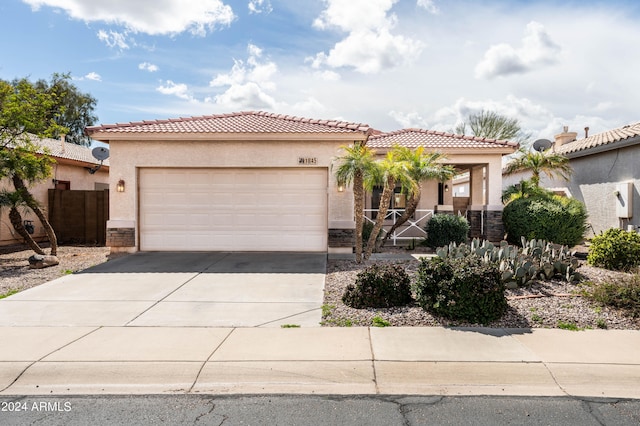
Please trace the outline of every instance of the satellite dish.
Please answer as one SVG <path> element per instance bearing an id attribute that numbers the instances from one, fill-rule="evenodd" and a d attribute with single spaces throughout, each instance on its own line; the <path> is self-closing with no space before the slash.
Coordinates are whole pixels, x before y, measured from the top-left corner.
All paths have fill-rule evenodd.
<path id="1" fill-rule="evenodd" d="M 103 147 L 97 147 L 92 150 L 92 153 L 93 157 L 102 162 L 103 161 L 109 158 L 109 151 L 107 148 Z"/>
<path id="2" fill-rule="evenodd" d="M 538 139 L 532 145 L 535 150 L 539 152 L 542 152 L 548 149 L 552 146 L 552 142 L 546 139 Z"/>
<path id="3" fill-rule="evenodd" d="M 93 157 L 100 161 L 99 165 L 93 168 L 87 168 L 88 172 L 92 174 L 96 173 L 102 166 L 103 161 L 109 158 L 109 151 L 107 148 L 103 147 L 97 147 L 92 149 L 92 153 Z"/>

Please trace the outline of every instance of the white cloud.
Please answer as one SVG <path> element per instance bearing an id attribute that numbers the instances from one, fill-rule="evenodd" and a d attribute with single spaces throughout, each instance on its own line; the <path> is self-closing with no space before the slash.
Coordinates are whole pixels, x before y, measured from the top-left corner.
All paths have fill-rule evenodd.
<path id="1" fill-rule="evenodd" d="M 515 48 L 508 44 L 503 43 L 492 46 L 486 51 L 483 59 L 475 68 L 475 78 L 492 78 L 505 75 L 526 73 L 542 66 L 557 63 L 561 47 L 553 41 L 542 24 L 532 21 L 526 26 L 525 35 L 522 41 L 522 47 Z"/>
<path id="2" fill-rule="evenodd" d="M 225 92 L 214 97 L 215 103 L 233 108 L 273 109 L 276 104 L 275 100 L 268 92 L 275 91 L 276 85 L 273 79 L 278 70 L 277 65 L 269 60 L 262 60 L 263 52 L 257 45 L 249 44 L 247 48 L 248 56 L 247 61 L 234 60 L 234 64 L 229 72 L 216 75 L 208 84 L 212 87 L 228 87 Z"/>
<path id="3" fill-rule="evenodd" d="M 270 0 L 250 0 L 248 4 L 248 8 L 250 13 L 254 13 L 258 14 L 263 13 L 269 14 L 273 9 Z"/>
<path id="4" fill-rule="evenodd" d="M 165 83 L 156 88 L 157 91 L 163 94 L 168 95 L 172 95 L 185 100 L 193 100 L 193 96 L 189 92 L 188 86 L 183 83 L 178 84 L 168 79 Z"/>
<path id="5" fill-rule="evenodd" d="M 110 48 L 116 47 L 122 50 L 129 49 L 129 45 L 127 42 L 128 35 L 127 32 L 119 33 L 121 32 L 111 31 L 107 32 L 103 30 L 99 30 L 97 34 L 98 38 L 103 42 Z"/>
<path id="6" fill-rule="evenodd" d="M 94 72 L 91 72 L 84 76 L 85 79 L 95 81 L 102 81 L 102 79 L 100 75 L 98 73 Z"/>
<path id="7" fill-rule="evenodd" d="M 336 72 L 329 70 L 326 70 L 322 71 L 318 71 L 314 73 L 314 75 L 325 81 L 339 81 L 341 78 L 340 74 Z"/>
<path id="8" fill-rule="evenodd" d="M 154 64 L 147 62 L 143 62 L 138 65 L 138 68 L 141 70 L 145 70 L 149 72 L 155 72 L 159 70 L 158 66 Z"/>
<path id="9" fill-rule="evenodd" d="M 64 10 L 72 18 L 88 22 L 100 22 L 122 26 L 128 30 L 153 35 L 176 34 L 188 31 L 195 35 L 204 35 L 220 26 L 228 26 L 235 18 L 231 7 L 225 4 L 220 0 L 138 0 L 134 1 L 92 0 L 22 0 L 36 10 L 46 6 Z"/>
<path id="10" fill-rule="evenodd" d="M 91 72 L 81 77 L 73 77 L 73 80 L 80 81 L 89 80 L 101 82 L 102 80 L 101 76 L 97 73 L 95 72 Z"/>
<path id="11" fill-rule="evenodd" d="M 420 115 L 419 113 L 415 112 L 404 113 L 404 112 L 393 110 L 389 112 L 389 116 L 393 118 L 397 122 L 405 129 L 408 128 L 421 128 L 428 129 L 429 127 L 427 120 Z"/>
<path id="12" fill-rule="evenodd" d="M 429 12 L 433 14 L 438 14 L 439 10 L 435 4 L 435 0 L 417 0 L 417 4 L 418 6 L 423 8 Z"/>
<path id="13" fill-rule="evenodd" d="M 328 53 L 320 52 L 315 57 L 307 60 L 312 62 L 313 68 L 319 68 L 325 65 L 332 68 L 351 67 L 364 74 L 377 73 L 382 70 L 394 68 L 410 61 L 419 55 L 423 47 L 423 43 L 401 35 L 393 34 L 391 30 L 396 26 L 398 19 L 396 15 L 388 12 L 398 0 L 325 0 L 326 8 L 314 22 L 313 26 L 321 30 L 335 28 L 348 33 L 346 37 L 337 43 Z"/>

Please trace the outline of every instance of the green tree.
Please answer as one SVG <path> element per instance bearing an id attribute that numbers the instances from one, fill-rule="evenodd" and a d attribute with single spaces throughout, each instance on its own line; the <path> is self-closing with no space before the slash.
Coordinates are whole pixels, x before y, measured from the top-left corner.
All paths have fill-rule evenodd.
<path id="1" fill-rule="evenodd" d="M 362 252 L 363 244 L 362 240 L 363 220 L 365 200 L 365 181 L 369 181 L 376 168 L 375 161 L 375 151 L 367 146 L 363 143 L 356 143 L 352 146 L 342 146 L 343 155 L 337 158 L 339 164 L 335 172 L 335 175 L 338 185 L 349 185 L 353 183 L 355 231 L 355 246 L 356 262 L 362 262 Z"/>
<path id="2" fill-rule="evenodd" d="M 488 111 L 482 110 L 480 113 L 470 114 L 465 121 L 457 125 L 455 129 L 455 133 L 464 135 L 468 133 L 467 126 L 473 136 L 501 140 L 507 140 L 520 143 L 525 143 L 531 136 L 522 130 L 521 124 L 517 118 L 510 118 L 492 111 Z"/>
<path id="3" fill-rule="evenodd" d="M 46 254 L 45 253 L 28 232 L 24 226 L 22 216 L 19 210 L 22 207 L 27 208 L 19 192 L 15 191 L 14 192 L 2 191 L 0 194 L 0 206 L 9 208 L 9 220 L 13 227 L 35 253 L 42 255 Z"/>
<path id="4" fill-rule="evenodd" d="M 26 79 L 20 79 L 10 83 L 0 80 L 0 178 L 9 178 L 13 184 L 19 201 L 24 202 L 36 215 L 42 224 L 51 244 L 51 256 L 57 256 L 57 241 L 55 233 L 34 197 L 29 191 L 26 182 L 30 184 L 50 176 L 53 160 L 47 155 L 38 152 L 38 148 L 31 140 L 32 136 L 43 137 L 66 133 L 67 129 L 56 122 L 55 118 L 59 116 L 60 107 L 57 101 L 57 95 L 40 89 Z"/>
<path id="5" fill-rule="evenodd" d="M 418 189 L 418 184 L 413 178 L 409 170 L 409 162 L 398 158 L 396 151 L 391 149 L 383 159 L 376 161 L 376 167 L 368 186 L 373 188 L 373 184 L 381 184 L 383 188 L 378 209 L 377 217 L 365 249 L 364 260 L 368 260 L 376 246 L 377 238 L 381 231 L 385 220 L 393 193 L 397 184 L 401 186 L 403 191 L 411 195 L 415 193 Z"/>
<path id="6" fill-rule="evenodd" d="M 550 178 L 561 178 L 567 181 L 572 173 L 572 169 L 566 156 L 557 153 L 551 150 L 540 152 L 523 147 L 517 152 L 516 156 L 507 163 L 504 170 L 504 175 L 509 175 L 523 171 L 529 171 L 532 173 L 531 180 L 532 185 L 536 187 L 540 187 L 540 174 L 544 173 Z"/>
<path id="7" fill-rule="evenodd" d="M 426 152 L 423 147 L 419 147 L 414 150 L 406 147 L 396 146 L 393 149 L 395 158 L 406 163 L 408 170 L 408 174 L 415 183 L 417 187 L 407 195 L 407 200 L 404 212 L 396 221 L 389 230 L 381 242 L 382 247 L 399 226 L 401 226 L 409 220 L 414 215 L 421 200 L 422 186 L 423 182 L 433 179 L 444 181 L 452 178 L 455 174 L 455 170 L 453 166 L 440 164 L 447 157 L 443 154 L 435 152 Z"/>
<path id="8" fill-rule="evenodd" d="M 91 145 L 91 138 L 84 133 L 84 129 L 89 126 L 94 125 L 98 119 L 94 112 L 97 103 L 96 99 L 89 94 L 81 92 L 71 81 L 70 73 L 58 74 L 60 73 L 54 73 L 49 81 L 43 80 L 38 80 L 35 84 L 36 89 L 40 92 L 50 94 L 55 103 L 51 112 L 53 113 L 47 118 L 51 119 L 58 125 L 66 128 L 66 141 L 72 143 L 85 146 Z"/>
<path id="9" fill-rule="evenodd" d="M 534 197 L 552 197 L 556 194 L 543 188 L 534 185 L 531 180 L 521 180 L 518 184 L 511 185 L 503 190 L 502 195 L 502 200 L 503 204 L 507 204 L 512 201 L 519 198 Z"/>

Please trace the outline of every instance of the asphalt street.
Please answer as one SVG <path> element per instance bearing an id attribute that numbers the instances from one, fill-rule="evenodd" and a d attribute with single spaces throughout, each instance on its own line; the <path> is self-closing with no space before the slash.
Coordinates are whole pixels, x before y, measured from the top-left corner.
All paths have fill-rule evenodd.
<path id="1" fill-rule="evenodd" d="M 364 425 L 368 426 L 419 425 L 572 425 L 588 426 L 595 425 L 637 426 L 640 422 L 640 400 L 610 399 L 588 399 L 569 397 L 501 397 L 479 396 L 467 397 L 445 396 L 395 396 L 269 395 L 263 396 L 243 395 L 212 396 L 208 395 L 150 395 L 138 396 L 0 397 L 0 424 L 5 425 L 134 425 L 306 425 Z"/>

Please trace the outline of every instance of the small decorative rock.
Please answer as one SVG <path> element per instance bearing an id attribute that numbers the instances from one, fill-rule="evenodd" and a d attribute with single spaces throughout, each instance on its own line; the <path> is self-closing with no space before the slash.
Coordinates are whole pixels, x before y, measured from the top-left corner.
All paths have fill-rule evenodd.
<path id="1" fill-rule="evenodd" d="M 30 269 L 40 269 L 57 265 L 59 264 L 59 260 L 56 256 L 44 255 L 35 254 L 35 255 L 30 256 L 28 260 L 30 265 Z"/>

